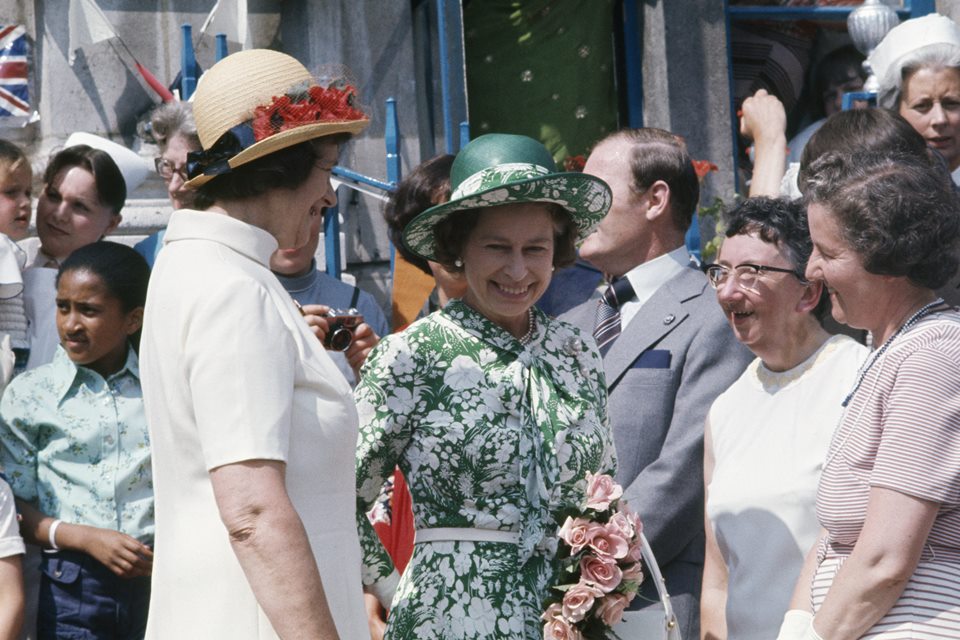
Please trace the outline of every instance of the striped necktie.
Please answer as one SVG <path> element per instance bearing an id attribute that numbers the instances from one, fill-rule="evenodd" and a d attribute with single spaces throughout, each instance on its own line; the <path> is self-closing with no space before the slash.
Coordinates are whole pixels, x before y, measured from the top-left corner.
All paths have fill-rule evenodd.
<path id="1" fill-rule="evenodd" d="M 612 343 L 621 332 L 621 318 L 619 307 L 623 303 L 635 296 L 632 286 L 627 278 L 623 277 L 616 280 L 606 288 L 596 310 L 595 328 L 593 334 L 602 354 L 605 354 Z"/>

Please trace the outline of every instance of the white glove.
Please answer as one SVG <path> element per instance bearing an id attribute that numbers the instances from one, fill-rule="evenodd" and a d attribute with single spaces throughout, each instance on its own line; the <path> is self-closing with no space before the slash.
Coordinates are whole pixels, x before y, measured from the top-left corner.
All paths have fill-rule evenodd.
<path id="1" fill-rule="evenodd" d="M 776 640 L 823 640 L 813 628 L 813 613 L 802 610 L 788 610 L 785 614 Z"/>
<path id="2" fill-rule="evenodd" d="M 10 334 L 4 334 L 0 340 L 0 394 L 13 377 L 13 373 L 15 362 L 15 355 L 11 347 Z"/>

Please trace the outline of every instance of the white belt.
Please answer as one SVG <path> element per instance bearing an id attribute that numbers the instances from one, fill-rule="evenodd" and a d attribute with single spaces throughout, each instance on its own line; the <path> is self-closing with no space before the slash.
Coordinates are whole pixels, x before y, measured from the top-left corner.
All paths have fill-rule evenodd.
<path id="1" fill-rule="evenodd" d="M 414 544 L 430 542 L 449 541 L 491 542 L 515 544 L 519 543 L 519 532 L 474 528 L 432 528 L 416 529 Z"/>

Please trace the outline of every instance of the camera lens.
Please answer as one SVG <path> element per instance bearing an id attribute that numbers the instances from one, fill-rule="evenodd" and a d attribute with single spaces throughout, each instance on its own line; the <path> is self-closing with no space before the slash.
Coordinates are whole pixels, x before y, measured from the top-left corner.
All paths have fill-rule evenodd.
<path id="1" fill-rule="evenodd" d="M 342 326 L 335 326 L 328 335 L 326 341 L 329 349 L 337 351 L 346 351 L 352 343 L 353 334 L 351 330 Z"/>

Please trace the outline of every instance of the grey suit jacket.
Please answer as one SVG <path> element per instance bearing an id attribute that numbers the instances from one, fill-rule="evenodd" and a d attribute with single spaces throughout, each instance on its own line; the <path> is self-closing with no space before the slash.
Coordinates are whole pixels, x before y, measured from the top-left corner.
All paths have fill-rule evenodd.
<path id="1" fill-rule="evenodd" d="M 699 637 L 699 598 L 704 550 L 703 439 L 705 417 L 714 399 L 737 379 L 754 356 L 735 339 L 704 274 L 692 266 L 663 284 L 643 306 L 603 357 L 609 394 L 608 413 L 614 436 L 618 462 L 617 479 L 624 488 L 624 497 L 643 520 L 644 529 L 665 577 L 685 639 Z M 591 333 L 595 316 L 596 300 L 587 301 L 560 317 Z"/>

